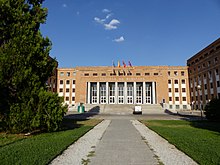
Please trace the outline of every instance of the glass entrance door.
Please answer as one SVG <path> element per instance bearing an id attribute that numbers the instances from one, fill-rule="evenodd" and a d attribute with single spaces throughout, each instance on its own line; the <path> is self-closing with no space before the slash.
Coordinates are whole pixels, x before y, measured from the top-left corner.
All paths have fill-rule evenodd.
<path id="1" fill-rule="evenodd" d="M 143 83 L 137 83 L 136 86 L 136 103 L 138 104 L 142 104 L 142 95 L 143 91 L 142 93 L 143 87 Z"/>
<path id="2" fill-rule="evenodd" d="M 147 83 L 146 84 L 146 104 L 151 104 L 151 85 Z"/>
<path id="3" fill-rule="evenodd" d="M 131 83 L 127 83 L 127 103 L 129 104 L 133 104 L 133 84 Z"/>
<path id="4" fill-rule="evenodd" d="M 91 83 L 91 98 L 92 104 L 97 104 L 97 83 Z"/>
<path id="5" fill-rule="evenodd" d="M 109 104 L 115 104 L 115 83 L 109 83 Z"/>
<path id="6" fill-rule="evenodd" d="M 106 83 L 100 83 L 100 103 L 102 104 L 106 104 Z"/>
<path id="7" fill-rule="evenodd" d="M 118 104 L 124 104 L 124 83 L 118 83 Z"/>

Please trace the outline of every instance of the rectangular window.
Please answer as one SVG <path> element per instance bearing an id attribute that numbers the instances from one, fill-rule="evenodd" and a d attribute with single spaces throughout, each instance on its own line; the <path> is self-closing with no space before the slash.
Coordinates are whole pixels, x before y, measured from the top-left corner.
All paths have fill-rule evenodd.
<path id="1" fill-rule="evenodd" d="M 133 74 L 130 72 L 126 74 L 129 76 L 131 76 Z"/>
<path id="2" fill-rule="evenodd" d="M 59 92 L 63 92 L 63 88 L 61 88 L 60 87 Z"/>
<path id="3" fill-rule="evenodd" d="M 66 80 L 66 84 L 70 84 L 70 80 Z"/>
<path id="4" fill-rule="evenodd" d="M 100 75 L 105 76 L 106 76 L 106 73 L 103 73 Z"/>
<path id="5" fill-rule="evenodd" d="M 158 75 L 158 73 L 154 73 L 154 75 Z"/>
<path id="6" fill-rule="evenodd" d="M 169 97 L 169 101 L 172 101 L 172 97 Z"/>
<path id="7" fill-rule="evenodd" d="M 184 71 L 181 71 L 181 76 L 184 76 L 185 75 Z"/>
<path id="8" fill-rule="evenodd" d="M 182 97 L 182 101 L 186 101 L 186 97 Z"/>
<path id="9" fill-rule="evenodd" d="M 217 87 L 220 87 L 220 82 L 218 80 L 217 83 Z"/>
<path id="10" fill-rule="evenodd" d="M 70 76 L 70 72 L 67 72 L 67 76 L 69 77 Z"/>
<path id="11" fill-rule="evenodd" d="M 60 76 L 64 76 L 64 72 L 60 72 Z"/>
<path id="12" fill-rule="evenodd" d="M 175 92 L 178 92 L 178 88 L 175 88 Z"/>
<path id="13" fill-rule="evenodd" d="M 179 97 L 175 97 L 175 101 L 179 101 Z"/>
<path id="14" fill-rule="evenodd" d="M 85 73 L 84 76 L 89 76 L 89 73 Z"/>
<path id="15" fill-rule="evenodd" d="M 75 101 L 75 97 L 72 97 L 72 101 Z"/>
<path id="16" fill-rule="evenodd" d="M 170 76 L 170 71 L 168 71 L 168 76 Z"/>
<path id="17" fill-rule="evenodd" d="M 213 88 L 213 83 L 210 83 L 210 87 Z"/>
<path id="18" fill-rule="evenodd" d="M 69 88 L 66 88 L 66 93 L 69 93 Z"/>
<path id="19" fill-rule="evenodd" d="M 171 84 L 171 80 L 168 80 L 168 84 Z"/>
<path id="20" fill-rule="evenodd" d="M 207 84 L 205 84 L 205 89 L 207 89 Z"/>
<path id="21" fill-rule="evenodd" d="M 140 76 L 142 74 L 140 73 L 136 73 L 136 76 Z"/>
<path id="22" fill-rule="evenodd" d="M 186 92 L 186 88 L 182 88 L 182 91 L 183 93 Z"/>
<path id="23" fill-rule="evenodd" d="M 172 109 L 174 107 L 171 105 L 169 105 L 169 109 Z"/>
<path id="24" fill-rule="evenodd" d="M 69 97 L 66 97 L 66 101 L 69 101 Z"/>
<path id="25" fill-rule="evenodd" d="M 149 76 L 151 74 L 149 73 L 145 73 L 145 76 Z"/>
<path id="26" fill-rule="evenodd" d="M 63 80 L 60 80 L 60 84 L 63 84 Z"/>
<path id="27" fill-rule="evenodd" d="M 76 76 L 76 72 L 74 70 L 73 75 L 74 76 Z"/>
<path id="28" fill-rule="evenodd" d="M 215 73 L 216 71 L 216 75 L 219 75 L 218 69 L 216 69 Z"/>
<path id="29" fill-rule="evenodd" d="M 187 109 L 187 105 L 183 105 L 183 109 Z"/>
<path id="30" fill-rule="evenodd" d="M 170 93 L 171 91 L 172 93 L 171 88 L 168 89 Z"/>
<path id="31" fill-rule="evenodd" d="M 178 72 L 176 71 L 174 71 L 174 75 L 177 76 L 178 76 Z"/>
<path id="32" fill-rule="evenodd" d="M 179 105 L 176 105 L 176 109 L 179 109 L 180 108 Z"/>
<path id="33" fill-rule="evenodd" d="M 97 76 L 98 74 L 97 73 L 93 73 L 93 76 Z"/>
<path id="34" fill-rule="evenodd" d="M 177 84 L 178 84 L 178 80 L 175 80 L 174 83 Z"/>
<path id="35" fill-rule="evenodd" d="M 185 84 L 185 79 L 182 79 L 182 84 Z"/>
<path id="36" fill-rule="evenodd" d="M 73 80 L 73 84 L 75 84 L 75 80 Z"/>
<path id="37" fill-rule="evenodd" d="M 73 88 L 72 90 L 73 94 L 75 92 L 75 88 Z"/>

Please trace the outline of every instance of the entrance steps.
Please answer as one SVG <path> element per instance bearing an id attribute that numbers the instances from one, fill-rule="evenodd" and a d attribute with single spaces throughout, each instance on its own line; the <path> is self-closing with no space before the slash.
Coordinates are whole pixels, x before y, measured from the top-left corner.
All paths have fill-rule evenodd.
<path id="1" fill-rule="evenodd" d="M 87 112 L 96 113 L 116 114 L 132 114 L 135 107 L 135 105 L 133 104 L 85 104 L 85 109 Z M 141 104 L 136 106 L 142 106 L 142 113 L 145 114 L 159 114 L 164 113 L 164 111 L 161 106 L 160 104 L 144 104 L 146 105 Z"/>

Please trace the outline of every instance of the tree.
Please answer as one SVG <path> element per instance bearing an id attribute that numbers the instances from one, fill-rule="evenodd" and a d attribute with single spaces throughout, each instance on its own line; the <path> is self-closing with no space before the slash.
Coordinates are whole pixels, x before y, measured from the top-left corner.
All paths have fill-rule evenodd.
<path id="1" fill-rule="evenodd" d="M 220 121 L 220 99 L 215 99 L 217 98 L 213 99 L 205 106 L 205 114 L 207 119 L 210 120 L 214 120 L 218 121 L 216 120 Z"/>
<path id="2" fill-rule="evenodd" d="M 20 132 L 27 131 L 38 128 L 42 126 L 36 123 L 36 116 L 40 110 L 38 106 L 41 100 L 41 97 L 45 97 L 46 94 L 51 98 L 62 114 L 62 116 L 67 109 L 61 106 L 61 101 L 54 96 L 48 93 L 45 93 L 46 89 L 45 83 L 52 73 L 55 68 L 56 64 L 55 60 L 50 60 L 49 53 L 51 47 L 51 43 L 49 39 L 43 37 L 40 31 L 40 24 L 45 23 L 47 15 L 47 9 L 42 7 L 43 0 L 0 0 L 0 104 L 1 118 L 6 128 L 12 131 L 16 131 Z"/>

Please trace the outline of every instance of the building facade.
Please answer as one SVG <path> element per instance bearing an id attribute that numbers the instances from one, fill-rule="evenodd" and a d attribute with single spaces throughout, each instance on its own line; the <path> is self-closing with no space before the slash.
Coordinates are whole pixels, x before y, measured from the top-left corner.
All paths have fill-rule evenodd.
<path id="1" fill-rule="evenodd" d="M 98 67 L 86 67 L 64 68 L 57 68 L 57 89 L 58 95 L 64 97 L 64 102 L 69 105 L 74 105 L 79 103 L 92 104 L 159 104 L 163 103 L 163 105 L 170 109 L 190 109 L 190 98 L 188 74 L 188 66 L 136 66 L 118 67 L 100 66 Z"/>
<path id="2" fill-rule="evenodd" d="M 215 41 L 199 52 L 187 60 L 187 65 L 189 68 L 189 75 L 190 91 L 192 108 L 195 109 L 204 109 L 205 106 L 211 99 L 216 98 L 220 98 L 220 84 L 219 80 L 220 64 L 220 38 Z"/>

